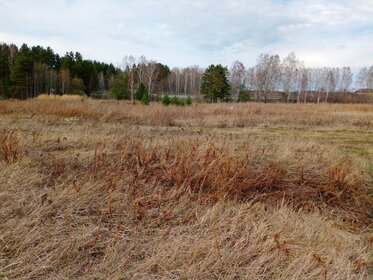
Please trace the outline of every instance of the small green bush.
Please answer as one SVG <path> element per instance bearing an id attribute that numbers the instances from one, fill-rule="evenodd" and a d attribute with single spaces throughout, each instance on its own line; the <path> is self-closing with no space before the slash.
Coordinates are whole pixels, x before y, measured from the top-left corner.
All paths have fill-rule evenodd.
<path id="1" fill-rule="evenodd" d="M 149 97 L 147 92 L 146 91 L 143 95 L 142 99 L 141 100 L 141 104 L 145 105 L 149 105 Z"/>
<path id="2" fill-rule="evenodd" d="M 175 96 L 170 99 L 170 103 L 176 105 L 179 103 L 179 100 L 177 96 Z"/>
<path id="3" fill-rule="evenodd" d="M 250 101 L 250 91 L 243 85 L 241 85 L 240 88 L 238 98 L 238 102 L 246 102 Z"/>
<path id="4" fill-rule="evenodd" d="M 169 96 L 167 95 L 169 94 L 167 94 L 163 96 L 162 100 L 162 104 L 168 106 L 171 102 L 171 100 Z"/>
<path id="5" fill-rule="evenodd" d="M 184 100 L 179 99 L 177 96 L 175 96 L 170 99 L 170 104 L 173 104 L 177 106 L 184 106 L 185 104 Z"/>
<path id="6" fill-rule="evenodd" d="M 192 99 L 189 95 L 186 100 L 186 103 L 188 106 L 192 104 Z"/>

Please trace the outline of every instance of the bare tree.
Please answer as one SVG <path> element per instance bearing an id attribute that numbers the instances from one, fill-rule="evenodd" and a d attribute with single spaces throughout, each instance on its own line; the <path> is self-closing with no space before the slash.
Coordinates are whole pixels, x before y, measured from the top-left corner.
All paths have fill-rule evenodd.
<path id="1" fill-rule="evenodd" d="M 193 69 L 194 82 L 193 83 L 193 89 L 192 93 L 194 96 L 199 97 L 201 96 L 200 90 L 202 82 L 202 79 L 204 71 L 203 69 L 197 66 L 194 66 Z"/>
<path id="2" fill-rule="evenodd" d="M 245 77 L 245 68 L 243 64 L 240 61 L 236 60 L 232 65 L 230 69 L 229 81 L 230 83 L 231 89 L 230 91 L 232 99 L 237 101 L 240 88 L 244 83 Z"/>
<path id="3" fill-rule="evenodd" d="M 183 79 L 182 78 L 183 84 L 183 94 L 186 95 L 187 95 L 189 88 L 189 82 L 188 84 L 189 78 L 188 80 L 189 76 L 189 72 L 190 72 L 188 67 L 183 69 L 181 75 L 182 73 Z"/>
<path id="4" fill-rule="evenodd" d="M 190 95 L 199 96 L 200 94 L 200 88 L 202 80 L 203 73 L 203 69 L 197 66 L 190 66 L 192 67 L 178 68 L 173 68 L 168 76 L 167 81 L 168 90 L 169 94 L 178 95 L 182 94 L 186 95 Z"/>
<path id="5" fill-rule="evenodd" d="M 362 89 L 363 91 L 367 91 L 368 87 L 368 78 L 369 74 L 368 69 L 367 67 L 362 67 L 364 68 L 361 68 L 358 74 L 357 79 L 357 83 L 361 90 Z"/>
<path id="6" fill-rule="evenodd" d="M 173 94 L 178 95 L 182 90 L 186 90 L 184 88 L 184 81 L 183 74 L 184 70 L 181 68 L 176 67 L 171 70 L 171 74 L 169 76 L 169 83 L 170 93 Z"/>
<path id="7" fill-rule="evenodd" d="M 313 74 L 313 79 L 314 91 L 318 92 L 317 93 L 317 103 L 319 103 L 321 98 L 321 94 L 325 91 L 325 84 L 326 78 L 325 80 L 326 74 L 324 73 L 327 73 L 328 69 L 326 68 L 314 68 L 313 71 L 312 76 Z"/>
<path id="8" fill-rule="evenodd" d="M 274 92 L 278 85 L 280 78 L 281 71 L 280 64 L 280 59 L 278 55 L 260 54 L 258 59 L 255 68 L 256 77 L 255 77 L 257 89 L 260 95 L 260 98 L 266 102 L 268 101 L 269 94 Z"/>
<path id="9" fill-rule="evenodd" d="M 179 94 L 180 93 L 181 77 L 181 70 L 179 68 L 175 68 L 175 94 Z"/>
<path id="10" fill-rule="evenodd" d="M 282 83 L 283 89 L 286 94 L 286 98 L 287 102 L 288 103 L 290 99 L 290 93 L 296 91 L 298 83 L 299 76 L 299 69 L 301 64 L 292 51 L 285 59 L 284 59 L 281 65 L 281 69 Z"/>
<path id="11" fill-rule="evenodd" d="M 105 90 L 105 83 L 104 72 L 102 71 L 101 70 L 98 74 L 98 79 L 99 85 L 101 92 L 104 92 Z"/>
<path id="12" fill-rule="evenodd" d="M 304 98 L 304 102 L 306 102 L 307 98 L 307 90 L 309 83 L 309 77 L 310 73 L 308 68 L 302 67 L 300 70 L 299 76 L 298 91 L 297 103 L 301 102 L 300 100 L 300 96 L 303 92 Z"/>
<path id="13" fill-rule="evenodd" d="M 373 90 L 373 65 L 369 67 L 368 74 L 367 83 L 367 87 L 370 91 L 371 93 Z"/>
<path id="14" fill-rule="evenodd" d="M 48 77 L 48 84 L 49 86 L 48 93 L 55 93 L 56 91 L 57 86 L 58 74 L 56 70 L 52 69 L 48 69 L 47 71 Z"/>
<path id="15" fill-rule="evenodd" d="M 132 55 L 128 56 L 126 55 L 123 59 L 123 70 L 128 73 L 129 77 L 129 85 L 131 93 L 131 101 L 135 100 L 134 99 L 135 83 L 135 74 L 136 60 Z"/>
<path id="16" fill-rule="evenodd" d="M 139 57 L 137 62 L 138 64 L 136 71 L 138 75 L 139 83 L 144 83 L 146 79 L 146 69 L 148 61 L 146 59 L 143 55 Z"/>
<path id="17" fill-rule="evenodd" d="M 347 93 L 349 90 L 352 83 L 353 74 L 352 73 L 350 67 L 343 67 L 341 71 L 341 78 L 340 91 L 344 93 Z"/>
<path id="18" fill-rule="evenodd" d="M 34 78 L 33 85 L 34 87 L 33 94 L 34 92 L 33 97 L 35 97 L 43 91 L 43 84 L 46 79 L 45 78 L 47 70 L 46 66 L 43 64 L 39 62 L 34 62 L 33 71 L 33 80 Z"/>
<path id="19" fill-rule="evenodd" d="M 326 92 L 325 97 L 325 102 L 328 102 L 329 93 L 331 92 L 335 92 L 336 87 L 338 82 L 339 74 L 339 69 L 337 68 L 332 69 L 328 68 L 327 67 L 324 71 L 324 74 L 325 84 L 324 84 Z"/>
<path id="20" fill-rule="evenodd" d="M 153 93 L 154 85 L 155 82 L 158 78 L 159 72 L 159 68 L 157 63 L 153 60 L 152 60 L 148 62 L 145 69 L 145 74 L 148 90 L 149 96 L 153 97 Z"/>
<path id="21" fill-rule="evenodd" d="M 307 102 L 308 95 L 313 92 L 314 92 L 316 87 L 315 88 L 315 84 L 314 69 L 312 68 L 306 68 L 307 76 L 307 87 L 306 91 L 304 95 L 304 102 Z"/>
<path id="22" fill-rule="evenodd" d="M 245 85 L 247 88 L 255 93 L 254 99 L 257 100 L 258 98 L 257 83 L 256 78 L 255 67 L 252 67 L 248 68 L 245 74 Z"/>
<path id="23" fill-rule="evenodd" d="M 68 93 L 70 90 L 70 84 L 71 78 L 69 69 L 62 69 L 61 72 L 61 80 L 62 94 Z"/>

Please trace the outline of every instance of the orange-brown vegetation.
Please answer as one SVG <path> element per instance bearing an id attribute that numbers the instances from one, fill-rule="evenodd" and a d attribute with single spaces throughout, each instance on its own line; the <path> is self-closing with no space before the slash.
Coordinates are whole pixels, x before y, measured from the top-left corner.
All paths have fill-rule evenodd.
<path id="1" fill-rule="evenodd" d="M 190 106 L 182 107 L 170 106 L 166 108 L 159 103 L 152 103 L 149 107 L 144 107 L 139 104 L 135 106 L 126 101 L 120 102 L 111 100 L 105 101 L 86 100 L 78 96 L 74 97 L 71 101 L 67 98 L 48 98 L 39 100 L 21 101 L 1 101 L 0 106 L 0 114 L 20 114 L 66 118 L 76 118 L 96 120 L 107 122 L 118 121 L 130 124 L 162 126 L 209 127 L 216 127 L 220 128 L 231 127 L 270 126 L 303 127 L 315 126 L 322 127 L 328 126 L 335 127 L 373 127 L 372 104 L 266 104 L 262 103 L 202 104 L 194 104 Z"/>
<path id="2" fill-rule="evenodd" d="M 371 170 L 373 105 L 255 104 L 200 104 L 182 108 L 155 104 L 148 106 L 134 105 L 124 102 L 81 100 L 32 100 L 28 101 L 5 101 L 0 103 L 0 277 L 11 279 L 320 279 L 368 279 L 372 268 L 372 175 Z M 356 148 L 365 149 L 364 155 Z"/>

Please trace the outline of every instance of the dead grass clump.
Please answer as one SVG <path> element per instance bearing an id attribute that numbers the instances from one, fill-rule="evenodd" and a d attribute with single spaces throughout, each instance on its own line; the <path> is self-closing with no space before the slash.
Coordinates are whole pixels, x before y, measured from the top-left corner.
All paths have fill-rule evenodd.
<path id="1" fill-rule="evenodd" d="M 367 118 L 365 119 L 360 119 L 353 122 L 353 125 L 361 127 L 370 127 L 372 122 L 373 122 L 373 118 Z"/>
<path id="2" fill-rule="evenodd" d="M 84 119 L 90 119 L 94 120 L 103 115 L 99 108 L 95 108 L 95 107 L 88 104 L 89 100 L 83 102 L 75 100 L 65 99 L 40 99 L 42 100 L 35 99 L 37 100 L 19 101 L 8 101 L 8 100 L 0 102 L 0 104 L 4 103 L 0 108 L 0 114 L 23 114 L 40 116 L 45 117 L 50 116 L 54 116 L 60 118 L 67 118 L 78 117 Z"/>
<path id="3" fill-rule="evenodd" d="M 149 146 L 136 145 L 128 151 L 125 169 L 129 170 L 130 178 L 130 193 L 135 197 L 157 198 L 153 205 L 148 199 L 146 203 L 140 203 L 141 208 L 154 207 L 159 204 L 159 198 L 163 201 L 176 201 L 184 196 L 200 204 L 212 204 L 222 200 L 231 199 L 235 201 L 265 201 L 272 204 L 282 200 L 289 201 L 295 208 L 310 209 L 314 207 L 323 208 L 339 208 L 358 216 L 357 222 L 364 223 L 372 222 L 367 217 L 367 207 L 369 200 L 362 185 L 362 177 L 352 172 L 347 162 L 330 163 L 329 176 L 325 177 L 319 174 L 306 174 L 287 171 L 293 167 L 284 165 L 275 161 L 264 164 L 257 162 L 257 156 L 247 150 L 245 156 L 236 155 L 229 150 L 212 145 L 200 148 L 196 142 L 192 142 L 176 143 L 171 147 Z"/>
<path id="4" fill-rule="evenodd" d="M 22 153 L 21 147 L 19 139 L 14 133 L 7 130 L 3 130 L 1 133 L 0 138 L 0 160 L 4 161 L 6 164 L 15 163 L 21 159 L 23 154 Z"/>
<path id="5" fill-rule="evenodd" d="M 77 117 L 85 119 L 97 119 L 102 114 L 96 110 L 95 110 L 88 105 L 84 104 L 79 104 L 67 102 L 57 101 L 44 101 L 37 106 L 39 107 L 32 107 L 27 109 L 31 109 L 31 113 L 38 114 L 42 111 L 42 115 L 51 116 L 56 116 L 62 118 L 70 118 Z"/>
<path id="6" fill-rule="evenodd" d="M 41 94 L 37 96 L 38 101 L 39 100 L 75 100 L 79 101 L 82 100 L 87 99 L 87 96 L 81 95 L 65 94 L 61 95 L 53 94 Z"/>

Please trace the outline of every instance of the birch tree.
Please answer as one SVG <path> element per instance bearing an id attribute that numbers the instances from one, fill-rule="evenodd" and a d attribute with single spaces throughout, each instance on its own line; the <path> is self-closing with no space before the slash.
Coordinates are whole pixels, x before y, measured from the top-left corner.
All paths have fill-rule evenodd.
<path id="1" fill-rule="evenodd" d="M 237 100 L 241 85 L 245 84 L 244 83 L 245 77 L 245 68 L 243 64 L 240 61 L 236 60 L 232 65 L 229 72 L 229 79 L 231 90 L 230 89 L 231 96 L 233 100 Z"/>
<path id="2" fill-rule="evenodd" d="M 152 60 L 148 62 L 145 69 L 145 74 L 148 90 L 148 92 L 149 96 L 153 97 L 153 93 L 154 85 L 155 82 L 158 78 L 159 73 L 159 69 L 157 64 L 156 61 Z"/>
<path id="3" fill-rule="evenodd" d="M 353 75 L 351 71 L 350 67 L 343 67 L 341 71 L 341 78 L 340 91 L 344 93 L 346 93 L 349 91 L 350 87 L 352 84 Z"/>
<path id="4" fill-rule="evenodd" d="M 297 59 L 294 53 L 292 52 L 284 59 L 281 65 L 281 72 L 283 89 L 285 93 L 287 102 L 288 104 L 290 97 L 290 93 L 296 90 L 298 75 L 300 63 Z"/>
<path id="5" fill-rule="evenodd" d="M 373 65 L 369 67 L 367 81 L 367 87 L 370 91 L 371 93 L 373 90 Z"/>
<path id="6" fill-rule="evenodd" d="M 278 55 L 260 54 L 260 55 L 257 61 L 257 65 L 255 67 L 257 87 L 260 94 L 260 98 L 267 102 L 270 93 L 275 91 L 276 87 L 277 87 L 281 72 L 280 63 L 280 58 Z"/>
<path id="7" fill-rule="evenodd" d="M 358 74 L 357 79 L 357 83 L 361 90 L 366 91 L 368 90 L 368 68 L 366 67 L 362 67 L 364 68 L 361 68 Z"/>
<path id="8" fill-rule="evenodd" d="M 135 85 L 135 70 L 136 60 L 133 55 L 128 56 L 126 55 L 123 59 L 123 70 L 127 72 L 129 76 L 129 85 L 130 89 L 131 101 L 135 100 L 134 99 Z"/>

